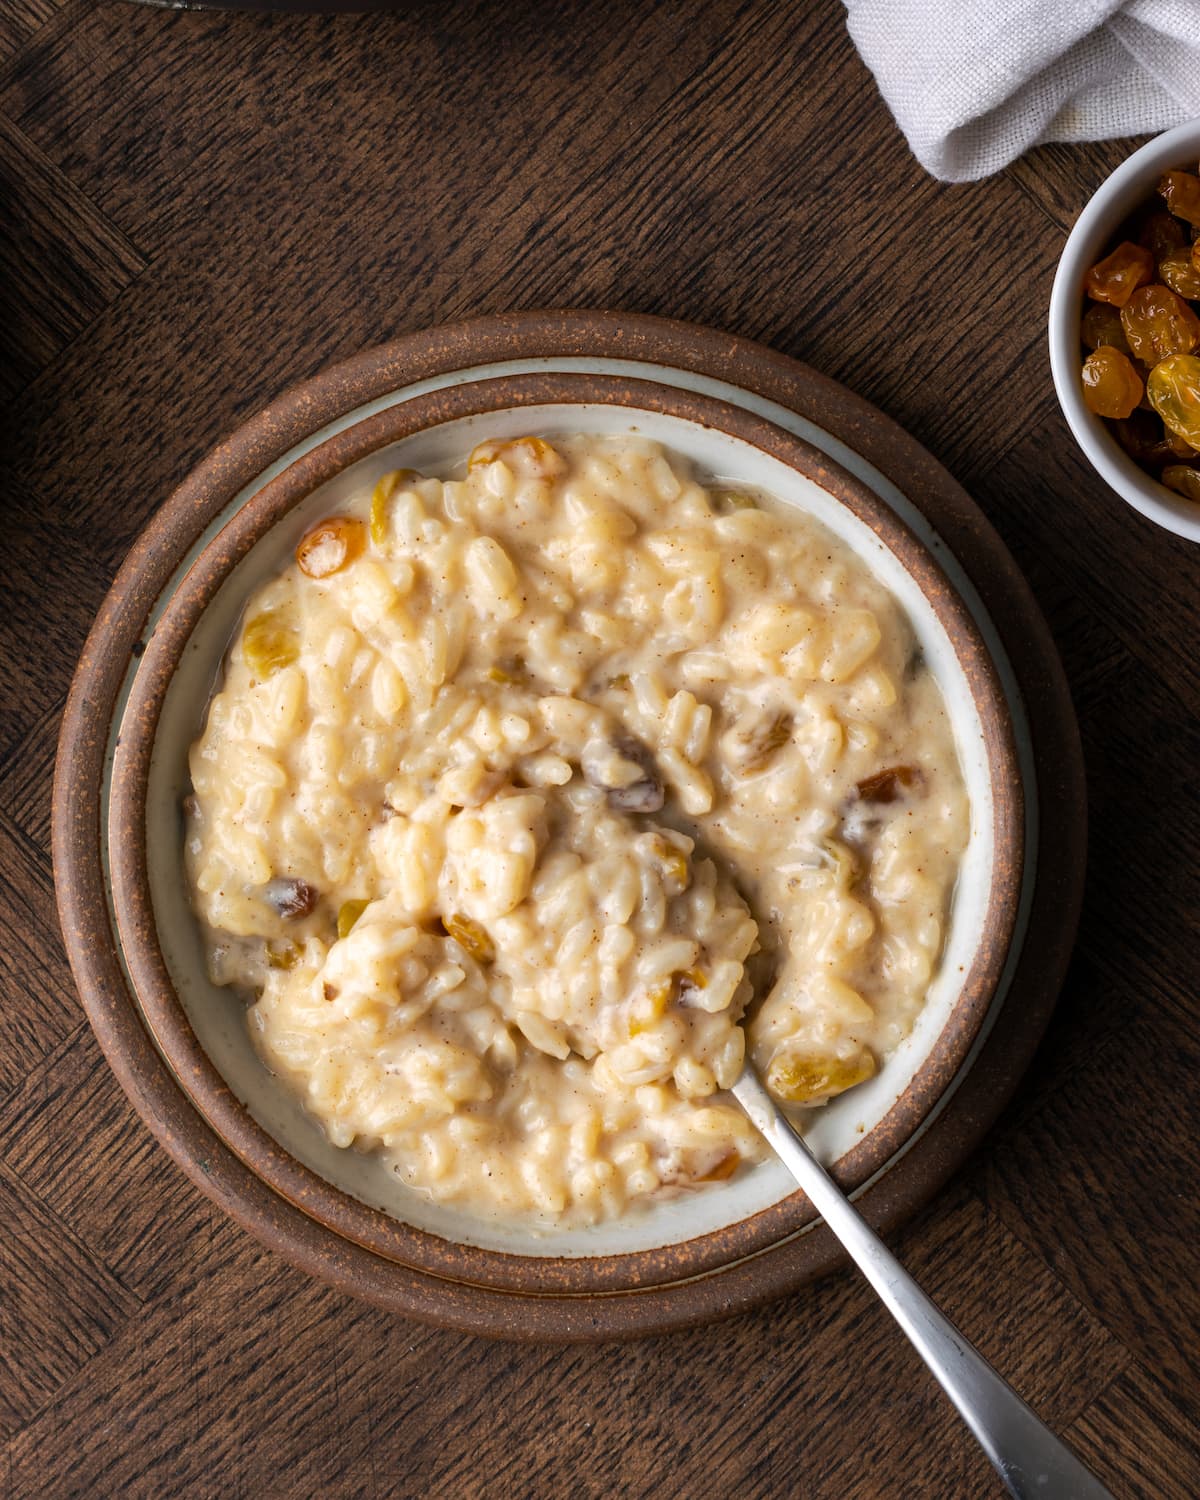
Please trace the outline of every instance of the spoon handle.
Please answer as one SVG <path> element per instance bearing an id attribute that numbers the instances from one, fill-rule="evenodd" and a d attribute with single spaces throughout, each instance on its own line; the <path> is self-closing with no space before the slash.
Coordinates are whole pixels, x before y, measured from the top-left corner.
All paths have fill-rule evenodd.
<path id="1" fill-rule="evenodd" d="M 1111 1494 L 1037 1416 L 924 1293 L 858 1213 L 783 1116 L 756 1076 L 747 1069 L 732 1090 L 758 1130 L 764 1135 L 890 1311 L 968 1425 L 1012 1495 L 1027 1500 L 1114 1500 Z"/>

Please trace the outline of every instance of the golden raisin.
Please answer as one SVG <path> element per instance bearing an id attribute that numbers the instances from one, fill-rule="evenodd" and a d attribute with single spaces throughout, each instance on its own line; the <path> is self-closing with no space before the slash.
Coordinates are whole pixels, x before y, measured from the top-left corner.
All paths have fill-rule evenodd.
<path id="1" fill-rule="evenodd" d="M 890 803 L 898 800 L 904 790 L 921 787 L 924 775 L 918 767 L 901 765 L 883 769 L 865 778 L 857 783 L 858 794 L 864 801 L 876 803 Z"/>
<path id="2" fill-rule="evenodd" d="M 767 1069 L 766 1082 L 770 1091 L 784 1102 L 796 1104 L 812 1104 L 836 1095 L 873 1076 L 877 1068 L 873 1055 L 865 1049 L 849 1060 L 783 1051 L 777 1054 Z"/>
<path id="3" fill-rule="evenodd" d="M 497 660 L 486 670 L 488 679 L 498 684 L 520 684 L 528 680 L 524 659 L 519 655 Z"/>
<path id="4" fill-rule="evenodd" d="M 1185 244 L 1186 238 L 1183 228 L 1177 219 L 1167 212 L 1159 211 L 1149 215 L 1143 223 L 1139 236 L 1139 243 L 1150 250 L 1157 263 L 1167 254 Z"/>
<path id="5" fill-rule="evenodd" d="M 370 903 L 368 900 L 356 900 L 346 901 L 340 906 L 337 917 L 337 935 L 339 940 L 346 938 L 353 929 L 359 919 Z"/>
<path id="6" fill-rule="evenodd" d="M 1137 288 L 1151 281 L 1154 274 L 1154 257 L 1148 249 L 1124 240 L 1106 257 L 1091 267 L 1085 276 L 1085 291 L 1095 300 L 1122 307 Z"/>
<path id="7" fill-rule="evenodd" d="M 1162 470 L 1162 482 L 1170 489 L 1192 501 L 1200 503 L 1200 468 L 1189 465 L 1171 465 Z"/>
<path id="8" fill-rule="evenodd" d="M 1193 257 L 1194 247 L 1181 246 L 1163 257 L 1159 263 L 1159 273 L 1161 280 L 1181 297 L 1189 299 L 1200 299 L 1200 266 Z"/>
<path id="9" fill-rule="evenodd" d="M 1137 290 L 1122 309 L 1122 321 L 1132 354 L 1151 367 L 1170 355 L 1190 353 L 1200 341 L 1200 320 L 1185 301 L 1167 287 L 1154 283 Z"/>
<path id="10" fill-rule="evenodd" d="M 399 488 L 420 478 L 416 471 L 409 469 L 398 469 L 382 476 L 377 482 L 373 490 L 369 516 L 369 531 L 371 542 L 379 547 L 387 540 L 387 514 L 391 499 Z"/>
<path id="11" fill-rule="evenodd" d="M 1155 469 L 1172 460 L 1175 455 L 1167 440 L 1161 421 L 1151 409 L 1140 408 L 1132 413 L 1128 419 L 1116 421 L 1114 425 L 1115 436 L 1124 450 L 1141 466 L 1150 469 Z"/>
<path id="12" fill-rule="evenodd" d="M 1090 351 L 1107 346 L 1128 354 L 1129 348 L 1119 310 L 1108 304 L 1094 303 L 1085 312 L 1081 321 L 1081 340 Z"/>
<path id="13" fill-rule="evenodd" d="M 1152 366 L 1130 356 L 1130 362 L 1138 379 L 1142 382 L 1143 390 L 1142 396 L 1138 403 L 1139 408 L 1151 413 L 1153 409 L 1144 389 L 1150 373 Z"/>
<path id="14" fill-rule="evenodd" d="M 294 967 L 300 956 L 302 951 L 299 945 L 292 941 L 288 941 L 268 943 L 266 956 L 268 967 L 274 970 L 289 971 Z"/>
<path id="15" fill-rule="evenodd" d="M 628 1034 L 632 1038 L 652 1029 L 666 1014 L 671 1002 L 674 986 L 674 977 L 658 982 L 633 1000 L 627 1026 Z"/>
<path id="16" fill-rule="evenodd" d="M 1165 200 L 1170 213 L 1196 226 L 1200 226 L 1200 177 L 1182 170 L 1174 170 L 1166 172 L 1159 182 L 1158 191 Z"/>
<path id="17" fill-rule="evenodd" d="M 754 497 L 742 491 L 732 490 L 716 490 L 711 493 L 712 503 L 717 510 L 728 512 L 758 508 L 757 502 Z"/>
<path id="18" fill-rule="evenodd" d="M 242 653 L 247 666 L 260 681 L 276 671 L 295 662 L 299 655 L 299 641 L 297 633 L 288 616 L 283 610 L 271 610 L 251 618 L 244 627 L 242 639 Z"/>
<path id="19" fill-rule="evenodd" d="M 749 730 L 738 735 L 738 743 L 741 748 L 737 770 L 740 775 L 754 775 L 764 770 L 774 757 L 776 752 L 792 740 L 793 718 L 788 712 L 778 712 Z"/>
<path id="20" fill-rule="evenodd" d="M 1115 349 L 1107 346 L 1098 349 L 1088 356 L 1082 367 L 1082 377 L 1084 400 L 1089 409 L 1098 415 L 1109 418 L 1124 418 L 1130 415 L 1142 400 L 1144 389 L 1143 381 L 1128 357 Z"/>
<path id="21" fill-rule="evenodd" d="M 263 888 L 265 899 L 279 916 L 291 920 L 303 919 L 311 914 L 320 900 L 320 891 L 308 882 L 296 877 L 279 877 L 272 878 Z"/>
<path id="22" fill-rule="evenodd" d="M 326 519 L 307 533 L 296 548 L 296 559 L 300 568 L 307 576 L 319 579 L 336 573 L 354 561 L 364 549 L 364 528 L 362 522 L 350 517 L 339 516 Z"/>
<path id="23" fill-rule="evenodd" d="M 735 1150 L 730 1150 L 722 1154 L 713 1166 L 694 1180 L 698 1182 L 708 1182 L 728 1180 L 736 1170 L 741 1160 L 739 1153 Z"/>
<path id="24" fill-rule="evenodd" d="M 443 924 L 448 935 L 472 958 L 481 964 L 489 964 L 495 959 L 495 946 L 487 931 L 476 921 L 467 916 L 459 914 L 452 914 L 444 918 Z"/>
<path id="25" fill-rule="evenodd" d="M 1166 427 L 1195 449 L 1200 450 L 1200 358 L 1190 354 L 1175 354 L 1159 362 L 1151 372 L 1146 386 L 1150 401 Z"/>
<path id="26" fill-rule="evenodd" d="M 691 880 L 691 870 L 687 852 L 662 834 L 653 836 L 651 851 L 659 867 L 667 895 L 677 895 L 687 890 Z"/>
<path id="27" fill-rule="evenodd" d="M 557 477 L 565 471 L 566 465 L 560 454 L 543 439 L 535 436 L 527 436 L 509 440 L 491 440 L 477 445 L 468 458 L 468 471 L 502 460 L 518 477 L 549 479 Z"/>

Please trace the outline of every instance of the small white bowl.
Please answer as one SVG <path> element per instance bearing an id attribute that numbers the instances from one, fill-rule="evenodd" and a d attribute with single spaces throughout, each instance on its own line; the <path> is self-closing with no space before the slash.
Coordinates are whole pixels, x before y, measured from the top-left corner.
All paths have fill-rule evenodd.
<path id="1" fill-rule="evenodd" d="M 1157 524 L 1192 541 L 1200 541 L 1200 506 L 1166 488 L 1141 468 L 1122 449 L 1103 421 L 1085 406 L 1080 376 L 1081 360 L 1080 324 L 1084 301 L 1084 279 L 1088 268 L 1103 256 L 1114 233 L 1137 206 L 1153 196 L 1159 176 L 1168 169 L 1182 167 L 1195 173 L 1200 155 L 1200 120 L 1194 120 L 1163 134 L 1134 153 L 1103 182 L 1080 215 L 1067 240 L 1053 286 L 1049 312 L 1049 345 L 1052 375 L 1061 406 L 1074 435 L 1087 458 L 1108 485 L 1130 505 Z"/>

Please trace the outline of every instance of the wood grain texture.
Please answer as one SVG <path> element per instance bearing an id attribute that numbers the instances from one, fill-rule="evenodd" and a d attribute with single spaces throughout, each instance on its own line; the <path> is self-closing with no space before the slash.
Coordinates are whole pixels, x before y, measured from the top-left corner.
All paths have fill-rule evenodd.
<path id="1" fill-rule="evenodd" d="M 0 1255 L 6 1293 L 0 1312 L 0 1343 L 8 1350 L 22 1350 L 21 1362 L 0 1369 L 0 1434 L 6 1437 L 23 1426 L 72 1374 L 83 1368 L 102 1349 L 117 1328 L 126 1325 L 139 1303 L 8 1168 L 0 1166 L 0 1214 L 7 1230 Z"/>
<path id="2" fill-rule="evenodd" d="M 1052 143 L 1031 152 L 1010 166 L 1005 175 L 1066 235 L 1081 210 L 1115 165 L 1110 142 L 1071 143 Z M 1149 136 L 1139 136 L 1122 143 L 1122 157 L 1148 141 Z"/>
<path id="3" fill-rule="evenodd" d="M 15 394 L 24 382 L 36 375 L 144 268 L 144 259 L 62 172 L 48 161 L 22 132 L 0 115 L 0 200 L 4 205 L 7 231 L 0 260 L 0 367 L 5 380 L 4 395 Z"/>
<path id="4" fill-rule="evenodd" d="M 0 0 L 0 65 L 8 61 L 47 22 L 52 18 L 62 0 Z"/>
<path id="5" fill-rule="evenodd" d="M 1164 1384 L 1139 1372 L 1134 1378 L 1122 1377 L 1080 1417 L 1069 1436 L 1083 1450 L 1104 1449 L 1112 1454 L 1113 1474 L 1134 1495 L 1172 1495 L 1180 1493 L 1178 1475 L 1190 1476 L 1190 1489 L 1194 1493 L 1200 1453 L 1200 1427 L 1180 1409 Z"/>
<path id="6" fill-rule="evenodd" d="M 0 929 L 5 935 L 0 954 L 0 1097 L 16 1087 L 31 1068 L 79 1025 L 79 1010 L 55 920 L 49 856 L 0 814 Z"/>
<path id="7" fill-rule="evenodd" d="M 1045 355 L 1044 311 L 1065 228 L 1129 143 L 1043 148 L 986 183 L 944 188 L 918 171 L 851 46 L 835 0 L 804 7 L 715 0 L 679 7 L 416 0 L 391 14 L 338 18 L 169 13 L 106 0 L 0 0 L 0 152 L 10 313 L 1 323 L 0 594 L 0 1492 L 10 1496 L 511 1500 L 702 1495 L 720 1500 L 968 1500 L 998 1492 L 971 1441 L 863 1286 L 848 1273 L 730 1324 L 624 1346 L 564 1349 L 496 1345 L 407 1325 L 314 1284 L 260 1248 L 194 1191 L 133 1114 L 81 1017 L 56 930 L 48 858 L 49 785 L 59 713 L 86 629 L 132 538 L 211 443 L 290 382 L 398 332 L 477 312 L 558 303 L 664 312 L 759 337 L 844 381 L 906 424 L 966 481 L 1025 569 L 1056 633 L 1079 709 L 1090 778 L 1092 857 L 1081 941 L 1061 1004 L 1025 1085 L 978 1157 L 896 1241 L 905 1260 L 1008 1377 L 1072 1440 L 1122 1500 L 1192 1500 L 1200 1487 L 1197 934 L 1199 604 L 1195 552 L 1116 503 L 1075 451 L 1053 400 Z"/>

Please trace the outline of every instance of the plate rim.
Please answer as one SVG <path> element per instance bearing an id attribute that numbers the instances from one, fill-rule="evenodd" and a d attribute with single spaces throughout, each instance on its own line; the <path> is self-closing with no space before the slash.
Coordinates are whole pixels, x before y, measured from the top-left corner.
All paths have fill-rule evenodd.
<path id="1" fill-rule="evenodd" d="M 980 591 L 1015 669 L 1028 715 L 1055 721 L 1051 775 L 1038 775 L 1038 800 L 1062 835 L 1057 870 L 1039 861 L 1034 883 L 1054 888 L 1057 916 L 1032 995 L 1023 995 L 1021 1045 L 989 1068 L 989 1101 L 957 1124 L 951 1149 L 913 1149 L 896 1167 L 867 1186 L 862 1205 L 877 1224 L 889 1225 L 922 1205 L 973 1147 L 1010 1095 L 1046 1024 L 1067 962 L 1081 898 L 1085 831 L 1078 731 L 1058 656 L 1027 585 L 980 511 L 931 455 L 881 413 L 818 372 L 743 338 L 643 315 L 565 311 L 500 315 L 409 335 L 361 354 L 284 394 L 248 423 L 253 439 L 237 458 L 228 439 L 205 460 L 252 480 L 313 428 L 314 412 L 348 409 L 414 381 L 417 372 L 451 374 L 475 370 L 489 358 L 570 357 L 629 360 L 708 375 L 795 412 L 870 462 L 906 495 L 915 487 L 938 496 L 940 509 L 932 522 L 967 575 Z M 138 1111 L 192 1178 L 237 1220 L 311 1271 L 385 1306 L 454 1327 L 519 1336 L 596 1337 L 657 1331 L 740 1310 L 820 1274 L 841 1258 L 823 1227 L 775 1244 L 748 1259 L 684 1282 L 629 1292 L 518 1296 L 428 1277 L 326 1237 L 331 1236 L 282 1202 L 212 1137 L 203 1168 L 190 1158 L 183 1139 L 204 1125 L 131 1012 L 119 955 L 108 951 L 86 908 L 97 887 L 95 859 L 86 872 L 71 861 L 97 853 L 99 822 L 95 798 L 67 779 L 66 767 L 82 754 L 92 767 L 104 748 L 96 736 L 97 707 L 120 698 L 123 663 L 98 658 L 93 645 L 102 626 L 130 631 L 135 645 L 154 601 L 126 597 L 123 605 L 106 605 L 88 642 L 64 714 L 55 782 L 53 825 L 56 883 L 69 956 L 101 1045 Z M 113 584 L 128 586 L 157 540 L 153 520 Z M 1016 664 L 1028 656 L 1011 650 L 1013 630 L 1039 657 L 1034 680 Z M 987 599 L 1001 581 L 1014 608 L 1003 623 Z M 989 589 L 962 553 L 987 554 Z M 176 493 L 188 498 L 195 471 Z M 430 1307 L 430 1282 L 438 1286 L 437 1307 Z M 571 1303 L 596 1303 L 589 1313 Z"/>
<path id="2" fill-rule="evenodd" d="M 715 1271 L 805 1229 L 816 1214 L 800 1191 L 720 1228 L 646 1248 L 604 1254 L 524 1254 L 443 1237 L 365 1203 L 283 1149 L 227 1083 L 199 1041 L 180 1002 L 162 951 L 147 871 L 145 798 L 160 713 L 173 672 L 210 600 L 242 557 L 317 486 L 384 446 L 441 422 L 529 405 L 591 405 L 662 411 L 753 443 L 826 489 L 903 560 L 951 640 L 972 692 L 992 769 L 993 872 L 982 936 L 946 1027 L 885 1115 L 832 1168 L 845 1188 L 855 1191 L 897 1159 L 959 1072 L 992 1006 L 1015 928 L 1023 878 L 1023 802 L 1008 699 L 974 617 L 936 559 L 878 496 L 809 444 L 736 407 L 645 381 L 554 372 L 459 383 L 448 390 L 398 403 L 313 447 L 245 501 L 171 595 L 140 658 L 125 711 L 120 715 L 107 820 L 117 933 L 144 1023 L 200 1113 L 244 1161 L 283 1196 L 342 1235 L 386 1257 L 438 1274 L 515 1291 L 624 1291 Z"/>

